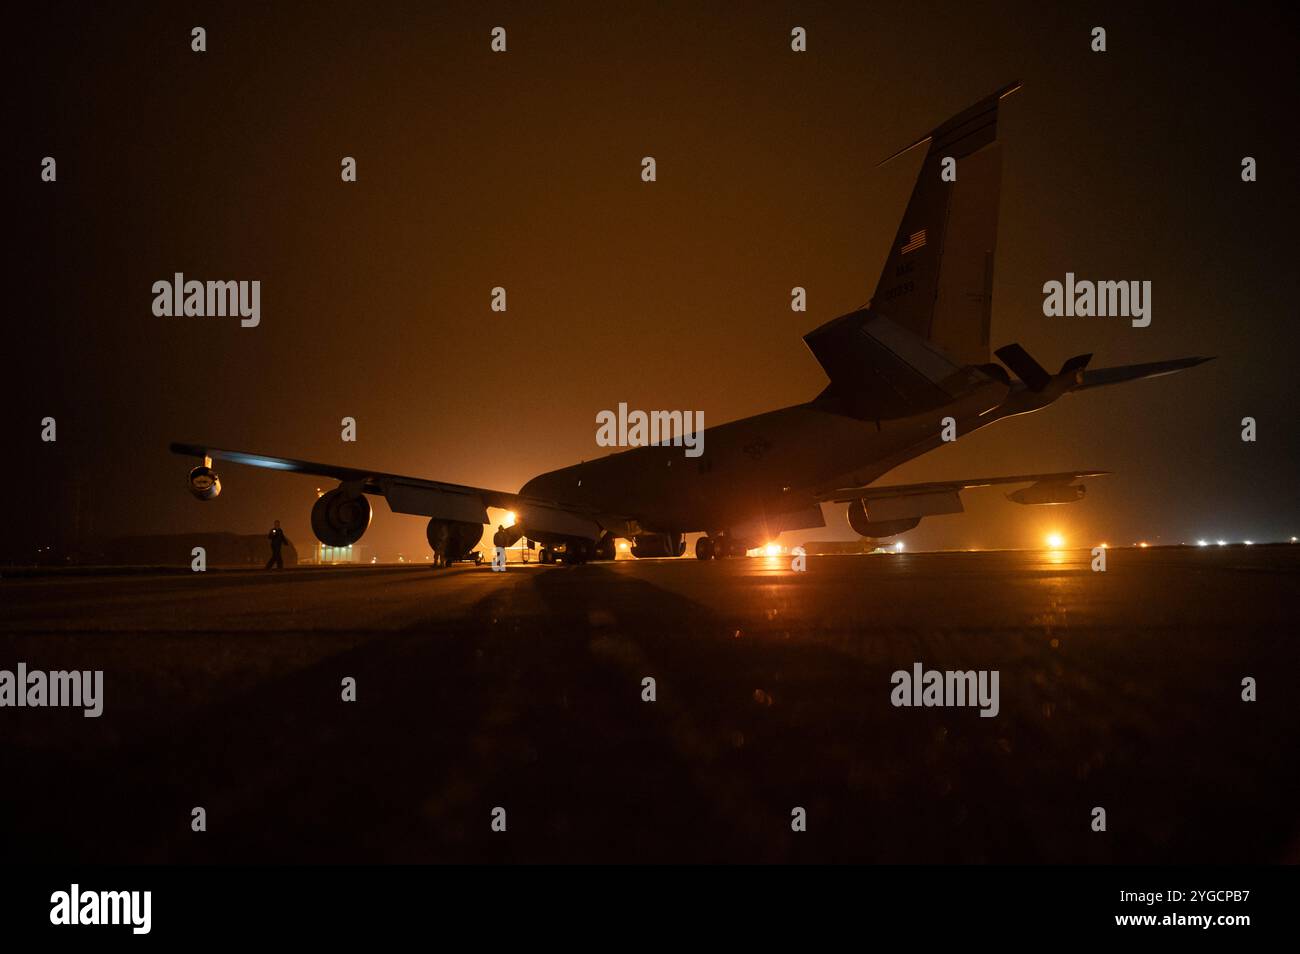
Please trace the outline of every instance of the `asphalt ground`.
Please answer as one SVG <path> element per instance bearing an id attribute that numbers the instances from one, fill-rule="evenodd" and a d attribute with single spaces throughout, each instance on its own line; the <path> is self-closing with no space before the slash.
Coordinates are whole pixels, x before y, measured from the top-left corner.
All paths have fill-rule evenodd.
<path id="1" fill-rule="evenodd" d="M 0 581 L 0 670 L 104 670 L 103 715 L 86 719 L 80 709 L 0 708 L 0 856 L 14 862 L 486 862 L 509 861 L 1300 862 L 1300 653 L 1297 649 L 1300 546 L 1110 550 L 1106 572 L 1093 572 L 1088 551 L 808 556 L 806 572 L 792 572 L 789 557 L 631 561 L 573 567 L 346 567 L 192 573 L 5 575 Z M 998 671 L 999 713 L 987 719 L 977 707 L 894 707 L 892 672 L 935 669 Z M 1242 701 L 1243 678 L 1257 680 L 1257 702 Z M 191 830 L 193 807 L 205 808 L 207 831 Z M 493 831 L 493 809 L 505 809 L 506 831 Z M 356 702 L 341 699 L 346 678 L 355 679 Z M 806 814 L 806 831 L 791 830 L 795 808 Z M 1093 831 L 1096 807 L 1105 808 L 1106 831 Z M 654 678 L 655 701 L 643 701 L 645 677 Z"/>

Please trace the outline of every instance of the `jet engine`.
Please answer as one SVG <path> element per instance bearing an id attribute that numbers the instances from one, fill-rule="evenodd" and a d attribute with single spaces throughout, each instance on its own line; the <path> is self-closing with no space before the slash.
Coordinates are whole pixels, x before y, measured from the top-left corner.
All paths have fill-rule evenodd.
<path id="1" fill-rule="evenodd" d="M 363 494 L 348 496 L 341 489 L 337 488 L 319 497 L 311 510 L 311 526 L 316 537 L 327 546 L 340 547 L 352 545 L 360 539 L 370 524 L 373 513 L 369 502 Z"/>
<path id="2" fill-rule="evenodd" d="M 1039 482 L 1006 495 L 1007 499 L 1020 504 L 1031 505 L 1045 505 L 1071 503 L 1082 499 L 1087 491 L 1085 486 L 1059 482 L 1053 483 L 1043 483 Z"/>
<path id="3" fill-rule="evenodd" d="M 848 521 L 852 529 L 861 536 L 871 538 L 882 538 L 896 535 L 915 528 L 921 520 L 921 516 L 915 516 L 884 520 L 870 520 L 863 500 L 854 500 L 848 508 Z"/>
<path id="4" fill-rule="evenodd" d="M 426 535 L 438 565 L 446 565 L 462 559 L 478 544 L 483 534 L 483 524 L 432 518 L 427 526 Z"/>
<path id="5" fill-rule="evenodd" d="M 190 491 L 197 499 L 205 501 L 216 498 L 221 493 L 221 484 L 218 475 L 207 466 L 198 466 L 191 470 L 188 478 Z"/>
<path id="6" fill-rule="evenodd" d="M 679 557 L 685 553 L 685 541 L 682 533 L 653 533 L 635 537 L 631 553 L 637 558 L 659 557 Z"/>

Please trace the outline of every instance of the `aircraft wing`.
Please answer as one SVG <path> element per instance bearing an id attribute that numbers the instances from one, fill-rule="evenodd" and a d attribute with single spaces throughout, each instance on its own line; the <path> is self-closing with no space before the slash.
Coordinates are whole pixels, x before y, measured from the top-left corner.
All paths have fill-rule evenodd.
<path id="1" fill-rule="evenodd" d="M 366 469 L 271 456 L 186 443 L 172 443 L 169 450 L 181 455 L 330 478 L 356 486 L 365 493 L 384 497 L 393 512 L 482 524 L 488 523 L 487 507 L 515 510 L 520 525 L 531 530 L 598 539 L 603 528 L 616 533 L 634 522 L 620 516 L 603 514 L 553 501 L 513 493 L 436 481 Z"/>
<path id="2" fill-rule="evenodd" d="M 944 494 L 954 494 L 966 489 L 977 488 L 1001 484 L 1026 483 L 1036 485 L 1068 486 L 1076 480 L 1107 475 L 1108 471 L 1094 470 L 977 478 L 943 482 L 934 482 L 887 486 L 866 486 L 839 488 L 819 495 L 818 499 L 823 502 L 846 502 L 860 500 L 867 501 Z"/>

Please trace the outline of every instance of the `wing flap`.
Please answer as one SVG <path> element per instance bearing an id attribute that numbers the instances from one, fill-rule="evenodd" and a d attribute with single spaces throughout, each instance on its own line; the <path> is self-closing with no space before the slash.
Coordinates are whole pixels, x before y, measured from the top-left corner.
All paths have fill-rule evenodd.
<path id="1" fill-rule="evenodd" d="M 427 516 L 470 523 L 487 524 L 488 518 L 485 504 L 481 494 L 473 492 L 450 491 L 439 487 L 428 486 L 423 482 L 402 478 L 385 477 L 378 480 L 379 487 L 392 512 Z"/>
<path id="2" fill-rule="evenodd" d="M 963 490 L 1003 484 L 1025 483 L 1030 484 L 1067 484 L 1075 480 L 1109 475 L 1108 471 L 1091 470 L 1053 473 L 974 478 L 963 480 L 887 486 L 866 486 L 839 488 L 819 495 L 818 499 L 825 502 L 847 502 L 859 500 L 867 501 L 916 496 L 936 496 L 956 493 Z"/>

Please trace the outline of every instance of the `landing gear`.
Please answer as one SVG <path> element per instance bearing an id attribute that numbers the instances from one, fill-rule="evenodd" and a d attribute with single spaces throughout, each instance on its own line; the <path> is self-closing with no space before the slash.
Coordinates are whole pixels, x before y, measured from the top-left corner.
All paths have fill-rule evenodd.
<path id="1" fill-rule="evenodd" d="M 597 541 L 586 538 L 564 537 L 557 543 L 542 543 L 539 548 L 538 562 L 543 565 L 563 564 L 573 566 L 584 564 L 594 560 L 615 560 L 617 538 L 610 536 Z"/>
<path id="2" fill-rule="evenodd" d="M 631 552 L 635 558 L 674 558 L 682 556 L 686 549 L 684 534 L 677 532 L 657 532 L 643 534 L 634 538 Z"/>
<path id="3" fill-rule="evenodd" d="M 696 541 L 695 554 L 698 560 L 721 559 L 745 555 L 747 548 L 744 542 L 727 536 L 718 535 L 714 536 L 702 536 Z"/>
<path id="4" fill-rule="evenodd" d="M 431 520 L 427 528 L 426 535 L 432 551 L 432 565 L 435 570 L 446 566 L 446 555 L 450 534 L 449 527 L 446 523 L 441 521 Z"/>
<path id="5" fill-rule="evenodd" d="M 432 552 L 434 568 L 445 568 L 465 557 L 481 538 L 483 528 L 479 525 L 455 521 L 446 521 L 435 518 L 430 520 L 425 533 Z"/>

